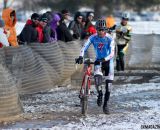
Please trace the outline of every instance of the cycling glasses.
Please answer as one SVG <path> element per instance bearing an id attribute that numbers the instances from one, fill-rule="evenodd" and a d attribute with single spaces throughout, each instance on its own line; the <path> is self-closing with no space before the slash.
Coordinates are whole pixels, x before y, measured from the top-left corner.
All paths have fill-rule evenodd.
<path id="1" fill-rule="evenodd" d="M 106 31 L 106 29 L 97 29 L 97 31 Z"/>

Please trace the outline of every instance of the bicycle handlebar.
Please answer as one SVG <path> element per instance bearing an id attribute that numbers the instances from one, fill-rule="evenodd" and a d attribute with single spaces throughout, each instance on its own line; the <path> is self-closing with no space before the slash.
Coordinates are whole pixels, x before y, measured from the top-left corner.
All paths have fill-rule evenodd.
<path id="1" fill-rule="evenodd" d="M 87 65 L 96 63 L 92 60 L 93 59 L 87 58 L 85 60 L 84 58 L 83 64 L 87 64 Z M 99 60 L 95 60 L 102 63 L 103 61 L 104 63 L 104 59 L 97 59 Z M 77 62 L 78 58 L 75 59 L 75 64 L 79 63 Z"/>
<path id="2" fill-rule="evenodd" d="M 87 58 L 85 60 L 84 58 L 83 64 L 89 64 L 87 65 L 91 64 L 93 64 L 95 63 L 91 60 L 93 59 Z M 78 64 L 78 61 L 77 63 L 78 58 L 75 58 L 75 64 Z"/>
<path id="3" fill-rule="evenodd" d="M 93 64 L 95 63 L 91 60 L 93 59 L 88 59 L 88 58 L 84 60 L 84 64 L 90 65 L 88 64 Z"/>

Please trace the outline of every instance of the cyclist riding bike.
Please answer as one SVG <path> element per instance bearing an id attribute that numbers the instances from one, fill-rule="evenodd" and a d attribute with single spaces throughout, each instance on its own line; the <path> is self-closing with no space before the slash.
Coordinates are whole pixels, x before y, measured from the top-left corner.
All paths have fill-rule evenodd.
<path id="1" fill-rule="evenodd" d="M 96 23 L 96 27 L 97 33 L 90 36 L 87 41 L 82 48 L 80 52 L 80 55 L 77 61 L 78 61 L 79 65 L 83 63 L 84 52 L 85 53 L 91 44 L 93 45 L 96 56 L 95 62 L 94 65 L 94 73 L 95 85 L 98 93 L 97 104 L 99 106 L 103 105 L 102 104 L 103 93 L 102 90 L 102 85 L 103 79 L 102 81 L 103 76 L 103 72 L 104 72 L 105 78 L 105 84 L 106 82 L 105 90 L 106 88 L 104 99 L 103 107 L 103 111 L 105 114 L 109 114 L 108 101 L 109 101 L 111 86 L 112 88 L 112 82 L 114 78 L 114 64 L 113 60 L 114 54 L 114 41 L 111 36 L 107 33 L 106 22 L 104 19 L 99 19 Z"/>
<path id="2" fill-rule="evenodd" d="M 132 29 L 130 25 L 128 25 L 129 15 L 128 13 L 123 13 L 122 15 L 122 19 L 120 24 L 116 26 L 116 39 L 115 39 L 117 46 L 117 50 L 116 65 L 116 70 L 119 71 L 121 70 L 124 71 L 125 65 L 124 59 L 124 55 L 125 55 L 128 49 L 130 40 L 131 40 L 131 31 Z"/>

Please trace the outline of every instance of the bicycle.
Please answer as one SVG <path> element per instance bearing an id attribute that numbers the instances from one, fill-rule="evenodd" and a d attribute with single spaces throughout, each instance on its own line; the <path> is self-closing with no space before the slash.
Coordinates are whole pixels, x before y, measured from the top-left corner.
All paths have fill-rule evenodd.
<path id="1" fill-rule="evenodd" d="M 93 78 L 92 75 L 92 64 L 94 64 L 96 63 L 91 60 L 93 59 L 87 59 L 89 58 L 85 59 L 84 60 L 83 64 L 85 65 L 84 67 L 84 71 L 83 78 L 80 91 L 79 98 L 80 98 L 81 110 L 82 115 L 86 116 L 87 115 L 88 105 L 88 99 L 91 94 L 91 79 Z M 102 72 L 102 83 L 104 82 L 106 78 L 109 78 L 109 76 L 104 76 L 104 71 L 102 70 L 102 63 L 105 61 L 102 59 L 98 60 L 95 61 L 99 62 L 100 67 L 101 71 L 100 69 L 98 72 Z M 75 60 L 76 62 L 74 63 L 78 63 L 76 58 Z M 96 80 L 95 83 L 96 85 Z"/>
<path id="2" fill-rule="evenodd" d="M 83 65 L 84 63 L 84 73 L 82 82 L 80 92 L 79 99 L 80 97 L 81 109 L 81 113 L 86 116 L 88 108 L 88 98 L 90 95 L 91 83 L 92 69 L 92 65 L 90 65 L 95 63 L 90 59 L 85 59 Z"/>

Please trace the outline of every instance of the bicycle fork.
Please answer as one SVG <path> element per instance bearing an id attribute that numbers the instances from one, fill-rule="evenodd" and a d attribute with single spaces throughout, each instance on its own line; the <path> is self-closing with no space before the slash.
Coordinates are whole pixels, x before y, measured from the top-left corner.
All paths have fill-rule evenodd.
<path id="1" fill-rule="evenodd" d="M 90 94 L 90 85 L 91 85 L 90 81 L 91 83 L 90 78 L 88 75 L 85 75 L 83 79 L 82 85 L 80 91 L 80 98 L 85 96 L 89 96 Z"/>

